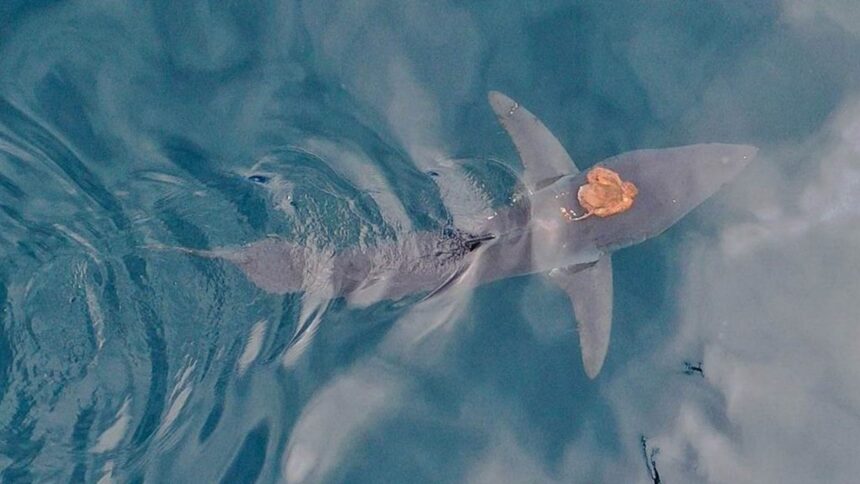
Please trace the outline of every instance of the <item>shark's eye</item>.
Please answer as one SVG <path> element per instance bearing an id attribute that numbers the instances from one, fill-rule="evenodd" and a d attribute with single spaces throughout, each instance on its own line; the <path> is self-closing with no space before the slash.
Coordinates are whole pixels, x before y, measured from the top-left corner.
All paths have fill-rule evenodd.
<path id="1" fill-rule="evenodd" d="M 269 181 L 269 177 L 262 175 L 251 175 L 247 177 L 249 181 L 260 184 L 264 184 L 268 182 Z"/>

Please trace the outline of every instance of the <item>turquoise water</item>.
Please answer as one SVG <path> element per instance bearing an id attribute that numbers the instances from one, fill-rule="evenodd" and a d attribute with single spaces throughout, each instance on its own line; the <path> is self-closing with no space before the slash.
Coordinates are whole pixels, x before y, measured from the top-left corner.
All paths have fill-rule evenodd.
<path id="1" fill-rule="evenodd" d="M 0 431 L 0 482 L 655 482 L 643 452 L 652 455 L 663 482 L 854 482 L 858 473 L 854 437 L 860 429 L 857 221 L 860 216 L 860 8 L 850 1 L 539 2 L 425 2 L 408 0 L 212 2 L 6 1 L 0 5 Z M 558 136 L 581 168 L 632 149 L 712 142 L 756 144 L 761 155 L 743 176 L 664 235 L 615 254 L 615 311 L 612 342 L 601 376 L 590 381 L 582 371 L 576 329 L 565 296 L 538 276 L 505 280 L 442 299 L 385 301 L 360 308 L 316 294 L 270 294 L 253 285 L 230 263 L 159 248 L 229 249 L 272 236 L 331 249 L 374 243 L 406 233 L 444 228 L 479 202 L 509 204 L 521 165 L 485 99 L 490 89 L 503 91 L 529 108 Z M 467 166 L 468 179 L 448 175 L 452 166 Z M 702 366 L 703 374 L 685 375 L 685 362 Z"/>

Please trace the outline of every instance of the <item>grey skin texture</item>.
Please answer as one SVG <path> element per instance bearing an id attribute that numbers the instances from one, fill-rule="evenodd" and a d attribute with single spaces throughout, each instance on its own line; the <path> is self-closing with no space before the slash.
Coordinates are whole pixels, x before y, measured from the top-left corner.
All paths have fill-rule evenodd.
<path id="1" fill-rule="evenodd" d="M 480 229 L 469 232 L 455 228 L 445 232 L 417 232 L 400 235 L 397 241 L 333 252 L 302 246 L 272 237 L 237 249 L 187 252 L 200 256 L 224 259 L 236 265 L 251 281 L 265 291 L 278 294 L 309 292 L 324 298 L 345 297 L 349 303 L 361 306 L 384 300 L 395 300 L 417 293 L 429 297 L 452 286 L 484 284 L 496 280 L 528 274 L 544 274 L 568 294 L 577 320 L 584 369 L 589 379 L 598 376 L 607 352 L 612 320 L 612 273 L 610 253 L 660 234 L 739 174 L 758 151 L 752 146 L 724 144 L 701 144 L 674 148 L 634 151 L 615 156 L 598 163 L 637 185 L 639 193 L 631 209 L 608 218 L 591 217 L 574 222 L 570 218 L 586 213 L 577 200 L 577 189 L 587 182 L 560 143 L 534 115 L 502 93 L 489 92 L 489 103 L 513 141 L 522 160 L 528 205 L 497 211 Z"/>

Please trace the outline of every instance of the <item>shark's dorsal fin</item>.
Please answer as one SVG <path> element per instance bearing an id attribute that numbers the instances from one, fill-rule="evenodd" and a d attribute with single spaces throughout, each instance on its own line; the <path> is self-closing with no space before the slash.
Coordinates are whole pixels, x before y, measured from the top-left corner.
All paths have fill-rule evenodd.
<path id="1" fill-rule="evenodd" d="M 591 379 L 595 378 L 602 368 L 609 344 L 612 319 L 613 284 L 611 260 L 609 255 L 603 255 L 593 264 L 584 269 L 581 265 L 555 269 L 549 272 L 549 278 L 567 293 L 572 305 L 577 322 L 583 363 L 586 374 Z"/>
<path id="2" fill-rule="evenodd" d="M 523 179 L 529 191 L 535 191 L 553 182 L 561 177 L 578 173 L 579 171 L 565 149 L 554 135 L 529 111 L 505 95 L 497 91 L 489 91 L 488 96 L 489 102 L 500 122 L 512 139 L 521 158 L 524 170 Z"/>
<path id="3" fill-rule="evenodd" d="M 481 182 L 463 165 L 466 160 L 446 159 L 438 161 L 429 174 L 439 189 L 440 196 L 451 217 L 455 227 L 470 232 L 479 230 L 494 213 L 491 204 L 491 198 L 481 187 Z"/>

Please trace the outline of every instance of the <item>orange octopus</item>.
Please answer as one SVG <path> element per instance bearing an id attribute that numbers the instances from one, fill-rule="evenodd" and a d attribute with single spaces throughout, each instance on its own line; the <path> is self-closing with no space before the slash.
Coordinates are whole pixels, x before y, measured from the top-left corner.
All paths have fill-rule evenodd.
<path id="1" fill-rule="evenodd" d="M 595 167 L 587 173 L 587 184 L 581 186 L 578 190 L 577 197 L 580 205 L 588 212 L 580 217 L 572 218 L 571 220 L 581 220 L 593 215 L 603 218 L 624 212 L 632 207 L 634 200 L 638 193 L 637 187 L 632 182 L 622 181 L 618 173 L 603 167 Z"/>

